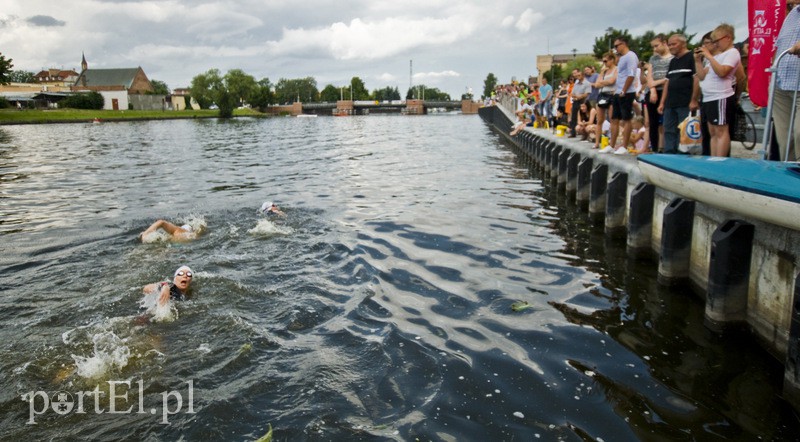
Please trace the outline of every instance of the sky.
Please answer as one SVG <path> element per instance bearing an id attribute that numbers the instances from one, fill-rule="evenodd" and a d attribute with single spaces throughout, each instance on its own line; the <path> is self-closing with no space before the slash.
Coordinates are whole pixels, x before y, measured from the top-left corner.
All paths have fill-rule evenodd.
<path id="1" fill-rule="evenodd" d="M 326 85 L 347 86 L 354 75 L 362 79 L 368 90 L 397 86 L 403 97 L 411 84 L 439 88 L 456 99 L 471 89 L 480 97 L 486 76 L 491 72 L 503 83 L 537 74 L 536 55 L 592 52 L 595 37 L 603 36 L 607 28 L 626 29 L 635 37 L 647 31 L 664 32 L 683 27 L 685 3 L 687 33 L 700 36 L 724 21 L 736 27 L 736 42 L 747 37 L 747 0 L 552 0 L 548 1 L 442 0 L 305 0 L 69 0 L 0 0 L 0 53 L 13 60 L 14 69 L 35 72 L 50 68 L 80 70 L 81 57 L 84 53 L 90 68 L 127 68 L 141 66 L 148 78 L 165 82 L 172 89 L 189 86 L 193 77 L 214 68 L 222 72 L 238 68 L 259 80 L 266 78 L 275 83 L 280 79 L 314 77 L 321 91 Z"/>

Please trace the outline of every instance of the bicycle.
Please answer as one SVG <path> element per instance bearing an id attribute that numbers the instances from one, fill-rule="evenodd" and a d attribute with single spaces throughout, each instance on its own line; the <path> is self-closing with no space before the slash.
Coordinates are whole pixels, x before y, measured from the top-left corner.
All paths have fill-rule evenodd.
<path id="1" fill-rule="evenodd" d="M 751 116 L 746 112 L 744 110 L 741 105 L 737 103 L 735 112 L 735 116 L 733 132 L 731 138 L 734 141 L 738 141 L 742 143 L 744 148 L 751 151 L 755 146 L 757 137 L 755 124 Z"/>

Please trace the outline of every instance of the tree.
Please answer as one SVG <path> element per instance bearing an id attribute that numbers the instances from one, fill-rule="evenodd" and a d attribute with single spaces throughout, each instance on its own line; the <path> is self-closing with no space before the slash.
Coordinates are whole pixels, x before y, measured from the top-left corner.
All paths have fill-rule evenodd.
<path id="1" fill-rule="evenodd" d="M 13 66 L 12 59 L 6 59 L 4 55 L 0 52 L 0 84 L 8 84 L 10 81 L 9 77 Z"/>
<path id="2" fill-rule="evenodd" d="M 260 109 L 264 109 L 268 106 L 274 103 L 274 95 L 272 91 L 273 86 L 268 78 L 263 78 L 257 82 L 255 90 L 251 97 L 249 102 L 251 105 Z"/>
<path id="3" fill-rule="evenodd" d="M 216 95 L 222 87 L 222 78 L 218 69 L 211 69 L 205 73 L 197 75 L 192 79 L 190 87 L 192 97 L 197 101 L 201 108 L 206 109 L 216 102 Z"/>
<path id="4" fill-rule="evenodd" d="M 365 86 L 364 82 L 358 77 L 352 77 L 350 84 L 352 88 L 353 95 L 353 100 L 369 100 L 370 96 L 368 91 Z"/>
<path id="5" fill-rule="evenodd" d="M 494 90 L 498 82 L 497 77 L 493 73 L 489 73 L 484 81 L 483 98 L 490 97 Z"/>
<path id="6" fill-rule="evenodd" d="M 152 94 L 159 95 L 170 95 L 170 90 L 166 83 L 158 80 L 151 80 L 150 82 L 153 88 Z"/>
<path id="7" fill-rule="evenodd" d="M 409 88 L 405 99 L 411 99 L 415 98 L 419 99 L 423 99 L 431 101 L 451 101 L 450 95 L 441 91 L 437 88 L 429 88 L 424 85 L 417 85 Z"/>
<path id="8" fill-rule="evenodd" d="M 279 103 L 291 103 L 297 100 L 311 102 L 318 100 L 319 94 L 316 81 L 312 76 L 299 79 L 289 79 L 281 78 L 275 86 L 276 101 Z"/>
<path id="9" fill-rule="evenodd" d="M 540 73 L 540 77 L 545 77 L 551 85 L 558 85 L 558 82 L 562 79 L 566 79 L 567 77 L 564 72 L 564 68 L 559 64 L 553 64 L 549 70 L 544 72 L 545 73 Z"/>
<path id="10" fill-rule="evenodd" d="M 230 90 L 225 80 L 220 74 L 219 69 L 211 69 L 205 73 L 197 75 L 192 80 L 190 88 L 192 97 L 199 103 L 202 108 L 208 108 L 213 104 L 217 104 L 219 111 L 220 118 L 230 118 L 237 103 L 237 97 Z"/>
<path id="11" fill-rule="evenodd" d="M 588 65 L 593 65 L 598 72 L 600 67 L 598 61 L 594 58 L 590 56 L 582 56 L 573 59 L 567 63 L 564 67 L 564 75 L 571 75 L 573 70 L 576 69 L 580 70 L 582 72 L 584 67 Z"/>
<path id="12" fill-rule="evenodd" d="M 329 83 L 320 93 L 320 101 L 325 102 L 336 102 L 340 100 L 341 94 L 341 89 L 334 86 Z"/>
<path id="13" fill-rule="evenodd" d="M 593 47 L 593 52 L 596 57 L 600 58 L 610 49 L 610 45 L 613 45 L 614 40 L 622 36 L 627 37 L 629 44 L 629 48 L 636 53 L 640 61 L 648 61 L 653 53 L 650 43 L 657 34 L 657 33 L 651 30 L 647 31 L 643 34 L 635 37 L 631 36 L 627 29 L 623 30 L 619 30 L 612 28 L 608 28 L 603 36 L 595 38 L 595 43 Z M 663 33 L 668 38 L 670 35 L 683 33 L 681 29 L 677 29 Z M 686 35 L 687 45 L 691 47 L 691 41 L 697 34 Z"/>
<path id="14" fill-rule="evenodd" d="M 382 89 L 377 89 L 372 93 L 371 98 L 378 101 L 386 101 L 401 100 L 401 96 L 397 87 L 392 88 L 388 86 Z"/>
<path id="15" fill-rule="evenodd" d="M 623 30 L 618 30 L 612 27 L 609 27 L 603 36 L 595 38 L 595 43 L 593 47 L 593 52 L 596 58 L 601 59 L 605 53 L 612 49 L 612 47 L 614 40 L 620 37 L 625 37 L 630 43 L 633 39 L 627 29 Z"/>
<path id="16" fill-rule="evenodd" d="M 104 99 L 102 95 L 94 90 L 86 93 L 79 93 L 68 96 L 59 103 L 59 107 L 63 107 L 77 109 L 82 109 L 99 110 L 104 108 Z"/>
<path id="17" fill-rule="evenodd" d="M 27 71 L 19 70 L 15 70 L 10 72 L 9 77 L 9 82 L 20 83 L 35 83 L 36 81 L 34 73 Z"/>
<path id="18" fill-rule="evenodd" d="M 228 71 L 223 79 L 227 90 L 231 95 L 236 103 L 245 102 L 249 102 L 252 96 L 255 92 L 258 86 L 256 80 L 252 76 L 245 73 L 239 69 L 233 69 Z"/>

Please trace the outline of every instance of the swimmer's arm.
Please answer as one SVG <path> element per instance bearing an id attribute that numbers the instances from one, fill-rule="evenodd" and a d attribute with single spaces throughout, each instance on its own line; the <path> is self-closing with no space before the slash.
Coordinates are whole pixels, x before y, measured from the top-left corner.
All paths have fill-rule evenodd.
<path id="1" fill-rule="evenodd" d="M 170 288 L 168 284 L 165 284 L 162 288 L 159 297 L 158 301 L 159 305 L 164 305 L 169 301 L 170 295 Z"/>

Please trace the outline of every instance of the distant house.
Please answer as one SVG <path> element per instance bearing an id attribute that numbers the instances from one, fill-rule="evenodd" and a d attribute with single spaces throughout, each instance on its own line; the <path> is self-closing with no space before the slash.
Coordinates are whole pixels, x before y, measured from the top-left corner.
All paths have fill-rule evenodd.
<path id="1" fill-rule="evenodd" d="M 128 109 L 130 104 L 136 109 L 163 109 L 164 96 L 150 96 L 148 100 L 142 97 L 133 100 L 133 96 L 139 96 L 151 93 L 155 90 L 141 67 L 131 68 L 97 69 L 89 69 L 84 55 L 81 65 L 82 70 L 71 88 L 73 92 L 79 92 L 94 91 L 100 93 L 105 99 L 105 109 L 113 110 Z"/>
<path id="2" fill-rule="evenodd" d="M 43 70 L 33 76 L 35 77 L 37 83 L 46 84 L 63 85 L 67 84 L 71 85 L 75 83 L 79 75 L 75 70 L 68 70 L 56 69 L 50 68 L 52 69 Z"/>

